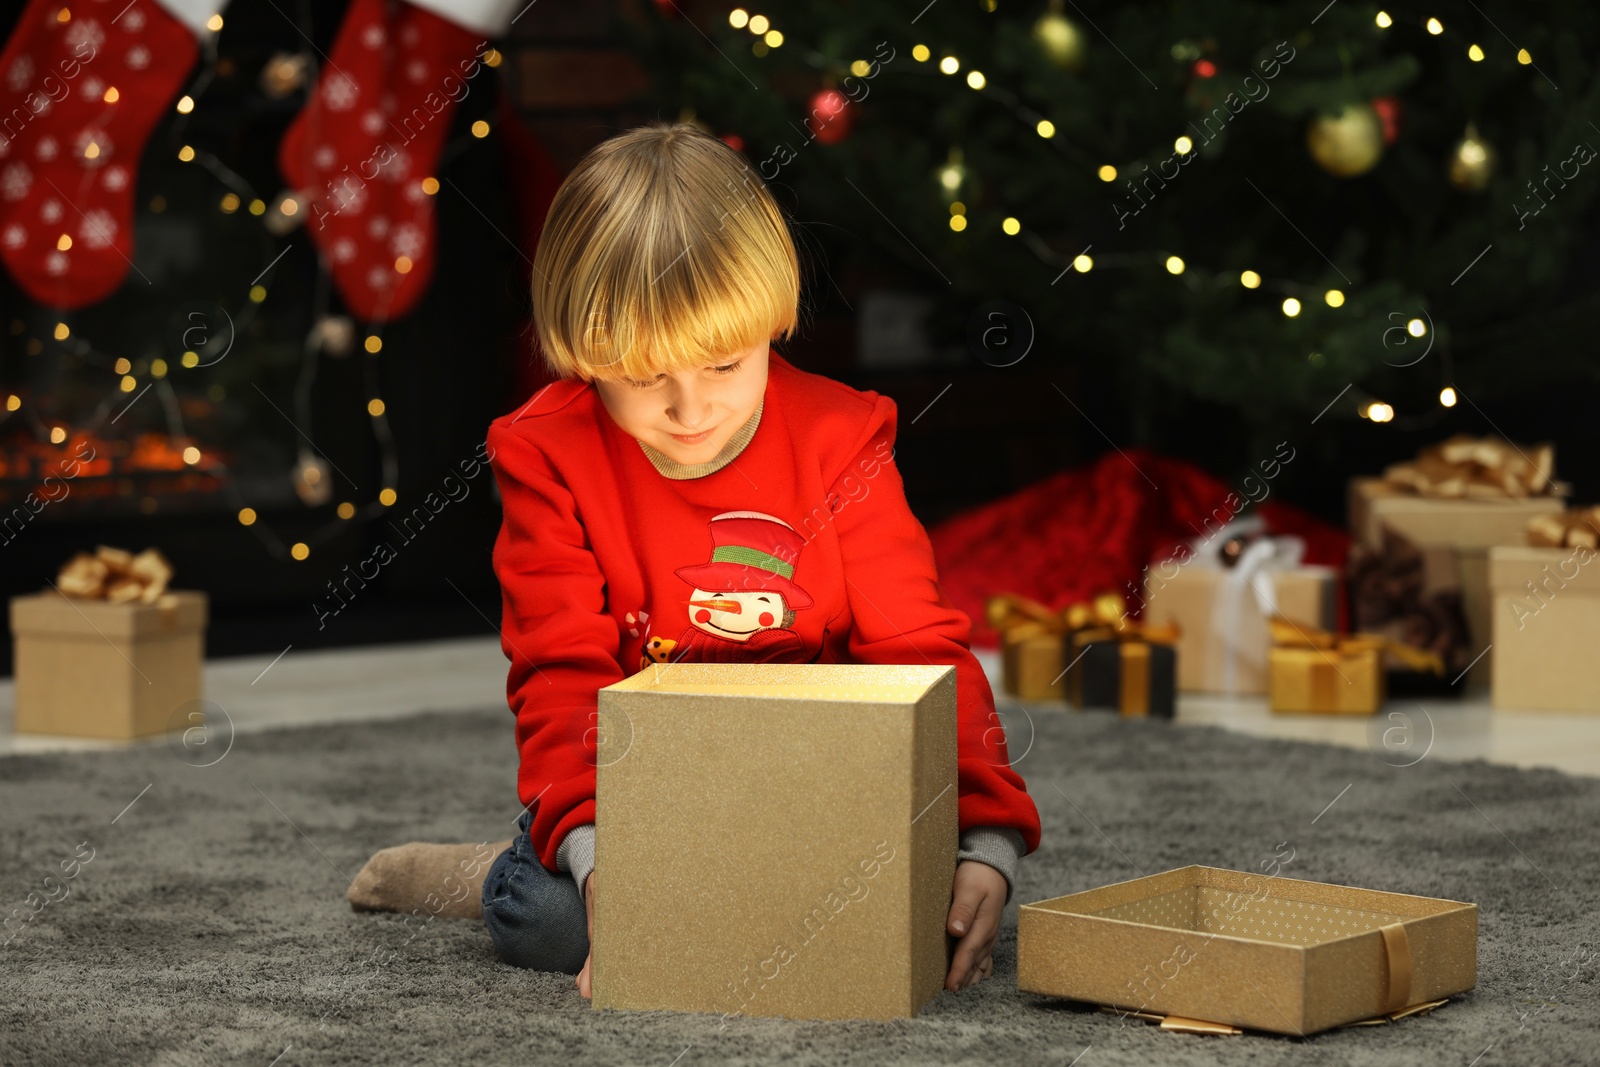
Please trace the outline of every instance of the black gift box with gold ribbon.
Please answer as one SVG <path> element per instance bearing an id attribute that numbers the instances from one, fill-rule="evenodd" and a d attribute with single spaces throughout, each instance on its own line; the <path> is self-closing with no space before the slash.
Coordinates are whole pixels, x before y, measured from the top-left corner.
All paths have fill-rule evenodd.
<path id="1" fill-rule="evenodd" d="M 1069 701 L 1077 708 L 1103 708 L 1115 710 L 1123 717 L 1174 717 L 1177 673 L 1176 630 L 1171 627 L 1148 627 L 1126 619 L 1120 627 L 1091 629 L 1068 635 L 1064 652 L 1069 661 L 1065 684 Z"/>

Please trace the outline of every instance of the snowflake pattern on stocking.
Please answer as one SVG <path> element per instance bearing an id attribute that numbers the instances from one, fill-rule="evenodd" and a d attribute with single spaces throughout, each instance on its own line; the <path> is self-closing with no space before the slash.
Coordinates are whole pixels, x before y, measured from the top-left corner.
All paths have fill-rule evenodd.
<path id="1" fill-rule="evenodd" d="M 392 238 L 391 246 L 396 254 L 415 259 L 420 256 L 423 249 L 423 234 L 421 228 L 413 224 L 407 223 L 397 227 Z"/>
<path id="2" fill-rule="evenodd" d="M 6 200 L 19 200 L 26 196 L 32 185 L 32 175 L 26 165 L 20 162 L 9 164 L 0 175 L 0 193 Z"/>
<path id="3" fill-rule="evenodd" d="M 337 112 L 349 110 L 353 107 L 360 95 L 359 87 L 344 75 L 336 75 L 328 80 L 323 87 L 322 98 L 329 109 Z"/>
<path id="4" fill-rule="evenodd" d="M 74 52 L 81 55 L 85 48 L 92 52 L 97 52 L 103 47 L 105 40 L 105 33 L 98 21 L 92 18 L 73 19 L 65 34 L 65 42 Z"/>
<path id="5" fill-rule="evenodd" d="M 14 59 L 7 71 L 6 80 L 8 88 L 15 92 L 20 92 L 26 88 L 33 77 L 34 69 L 32 58 L 26 54 L 21 54 Z"/>
<path id="6" fill-rule="evenodd" d="M 114 241 L 118 226 L 114 218 L 109 212 L 102 209 L 92 209 L 83 216 L 79 229 L 80 239 L 89 249 L 101 249 L 111 246 Z"/>

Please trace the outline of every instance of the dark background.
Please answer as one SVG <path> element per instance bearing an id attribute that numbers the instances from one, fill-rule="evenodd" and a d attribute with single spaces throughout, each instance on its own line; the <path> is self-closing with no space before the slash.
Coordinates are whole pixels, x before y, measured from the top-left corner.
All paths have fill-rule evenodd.
<path id="1" fill-rule="evenodd" d="M 396 536 L 383 518 L 346 522 L 303 562 L 290 561 L 281 546 L 330 528 L 332 505 L 308 509 L 284 488 L 299 443 L 295 431 L 251 386 L 287 410 L 316 278 L 314 251 L 299 232 L 273 277 L 257 344 L 233 358 L 222 429 L 234 445 L 247 441 L 262 473 L 206 500 L 141 505 L 135 497 L 88 507 L 49 507 L 0 552 L 0 594 L 39 591 L 73 552 L 102 544 L 159 548 L 177 565 L 176 585 L 208 589 L 213 607 L 207 654 L 228 655 L 492 632 L 499 620 L 499 596 L 489 560 L 500 512 L 487 469 L 345 610 L 319 630 L 314 606 L 330 579 Z M 780 181 L 773 190 L 794 216 L 807 274 L 803 333 L 780 349 L 800 367 L 893 397 L 901 412 L 898 459 L 911 505 L 926 526 L 1130 443 L 1139 442 L 1188 459 L 1231 482 L 1254 463 L 1250 431 L 1228 406 L 1194 401 L 1151 427 L 1130 413 L 1118 367 L 1134 355 L 1100 339 L 1090 346 L 1043 342 L 1018 365 L 995 369 L 964 353 L 948 365 L 902 370 L 864 369 L 857 354 L 857 313 L 864 294 L 877 291 L 929 292 L 926 277 L 887 260 Z M 416 502 L 477 448 L 491 419 L 522 402 L 532 381 L 522 274 L 531 249 L 520 249 L 499 132 L 462 150 L 438 171 L 449 183 L 438 199 L 439 265 L 420 307 L 386 328 L 379 372 L 398 459 L 400 500 Z M 1502 333 L 1489 339 L 1507 372 L 1453 411 L 1435 407 L 1386 425 L 1331 417 L 1294 442 L 1299 456 L 1274 483 L 1277 496 L 1339 524 L 1349 475 L 1377 471 L 1452 433 L 1502 433 L 1516 441 L 1551 440 L 1577 503 L 1600 499 L 1593 372 L 1518 381 L 1517 362 L 1550 340 Z M 678 118 L 676 110 L 652 103 L 652 79 L 626 42 L 655 25 L 653 12 L 629 3 L 543 1 L 530 7 L 501 44 L 505 65 L 479 75 L 455 118 L 454 144 L 475 118 L 490 116 L 500 86 L 563 171 L 606 136 L 648 120 Z M 256 72 L 272 53 L 301 49 L 303 26 L 319 50 L 329 51 L 344 5 L 234 0 L 220 44 L 233 76 L 219 76 L 184 129 L 182 140 L 206 145 L 270 199 L 280 188 L 275 146 L 304 97 L 269 101 L 254 91 Z M 141 211 L 136 240 L 140 253 L 158 248 L 171 226 L 186 224 L 203 242 L 220 241 L 205 268 L 241 288 L 280 246 L 257 235 L 242 214 L 225 221 L 183 204 L 213 200 L 222 188 L 173 160 L 176 116 L 168 115 L 151 139 L 139 173 L 139 203 L 160 193 L 170 202 L 165 220 Z M 364 365 L 358 356 L 320 361 L 314 406 L 316 442 L 368 499 L 382 481 L 380 452 L 362 414 Z M 0 276 L 0 391 L 36 387 L 50 376 L 112 388 L 103 371 L 26 352 L 27 339 L 47 336 L 58 315 L 34 305 Z M 132 285 L 76 318 L 74 329 L 115 355 L 140 334 L 158 335 L 168 309 Z M 1563 287 L 1583 295 L 1596 291 L 1593 243 Z M 242 501 L 258 509 L 259 527 L 247 530 L 234 517 Z M 945 317 L 963 322 L 980 302 L 962 299 Z M 1588 297 L 1569 312 L 1581 324 L 1600 304 Z M 10 27 L 22 5 L 0 3 L 0 27 Z M 688 5 L 687 12 L 725 12 L 726 5 Z M 9 670 L 9 642 L 0 651 L 0 670 Z M 182 285 L 162 298 L 180 304 Z M 1085 4 L 1091 18 L 1109 5 Z M 1059 386 L 1085 414 L 1062 401 Z"/>

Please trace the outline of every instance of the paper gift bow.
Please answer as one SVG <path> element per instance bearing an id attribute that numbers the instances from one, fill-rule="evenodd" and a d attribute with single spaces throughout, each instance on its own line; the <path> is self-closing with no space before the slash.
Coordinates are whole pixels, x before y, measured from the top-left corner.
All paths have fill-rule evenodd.
<path id="1" fill-rule="evenodd" d="M 1565 494 L 1567 487 L 1553 478 L 1553 444 L 1543 443 L 1523 448 L 1500 438 L 1457 435 L 1439 444 L 1422 449 L 1417 459 L 1390 466 L 1384 473 L 1384 480 L 1426 497 L 1447 498 L 1506 499 Z"/>
<path id="2" fill-rule="evenodd" d="M 1213 604 L 1212 629 L 1221 639 L 1216 646 L 1223 662 L 1218 673 L 1221 691 L 1231 693 L 1238 689 L 1240 661 L 1248 661 L 1258 675 L 1264 669 L 1268 644 L 1267 621 L 1278 614 L 1278 598 L 1272 572 L 1300 567 L 1305 551 L 1304 539 L 1294 536 L 1260 536 L 1245 549 L 1223 579 Z M 1235 537 L 1253 533 L 1264 533 L 1265 525 L 1259 515 L 1231 522 L 1211 536 L 1189 542 L 1194 555 L 1189 565 L 1222 567 L 1221 548 Z"/>
<path id="3" fill-rule="evenodd" d="M 171 565 L 157 549 L 149 548 L 136 555 L 121 549 L 99 546 L 93 555 L 81 552 L 72 557 L 60 570 L 56 584 L 59 591 L 68 596 L 89 599 L 102 599 L 112 603 L 142 602 L 155 604 L 165 592 L 173 574 Z"/>

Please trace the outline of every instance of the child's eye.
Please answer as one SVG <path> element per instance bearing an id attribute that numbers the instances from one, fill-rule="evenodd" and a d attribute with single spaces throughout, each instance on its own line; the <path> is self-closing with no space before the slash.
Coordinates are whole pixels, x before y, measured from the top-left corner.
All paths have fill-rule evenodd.
<path id="1" fill-rule="evenodd" d="M 744 360 L 740 360 L 733 363 L 712 368 L 717 374 L 730 374 L 739 370 Z"/>
<path id="2" fill-rule="evenodd" d="M 639 381 L 629 378 L 624 379 L 626 384 L 633 388 L 640 389 L 647 389 L 655 387 L 659 380 L 644 382 Z"/>

